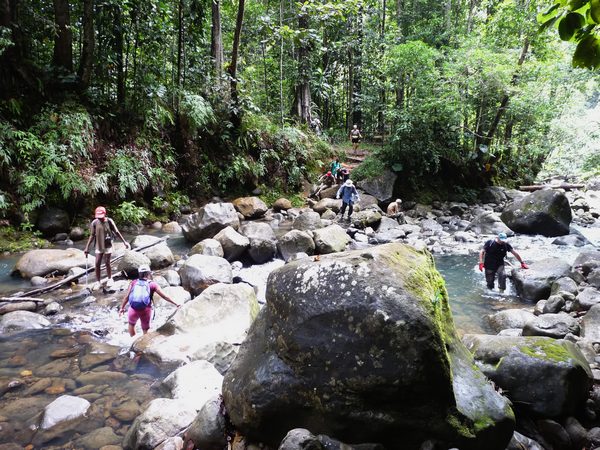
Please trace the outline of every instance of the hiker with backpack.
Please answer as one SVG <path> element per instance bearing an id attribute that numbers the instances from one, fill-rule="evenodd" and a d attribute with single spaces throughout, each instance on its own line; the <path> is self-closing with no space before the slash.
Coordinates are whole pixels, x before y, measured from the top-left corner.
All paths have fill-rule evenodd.
<path id="1" fill-rule="evenodd" d="M 151 273 L 149 265 L 143 265 L 138 268 L 138 278 L 132 281 L 122 302 L 119 312 L 119 316 L 125 313 L 125 306 L 129 303 L 128 314 L 128 330 L 131 337 L 136 336 L 135 327 L 138 320 L 140 320 L 143 334 L 147 334 L 150 327 L 150 323 L 152 315 L 152 305 L 154 292 L 170 303 L 179 308 L 181 305 L 175 302 L 161 290 L 157 283 L 149 280 Z"/>
<path id="2" fill-rule="evenodd" d="M 337 199 L 342 199 L 342 206 L 340 211 L 342 220 L 347 207 L 348 209 L 348 221 L 350 221 L 351 216 L 353 212 L 353 207 L 354 203 L 360 200 L 358 192 L 353 184 L 352 180 L 348 179 L 339 189 L 336 195 Z"/>
<path id="3" fill-rule="evenodd" d="M 127 249 L 130 249 L 130 244 L 126 242 L 113 220 L 107 217 L 106 207 L 98 206 L 95 210 L 95 218 L 90 225 L 90 236 L 84 249 L 84 253 L 87 259 L 91 242 L 95 240 L 95 273 L 97 281 L 101 282 L 101 267 L 103 256 L 105 262 L 106 270 L 108 279 L 112 279 L 112 275 L 110 262 L 112 251 L 112 245 L 113 235 L 116 235 L 124 244 Z"/>

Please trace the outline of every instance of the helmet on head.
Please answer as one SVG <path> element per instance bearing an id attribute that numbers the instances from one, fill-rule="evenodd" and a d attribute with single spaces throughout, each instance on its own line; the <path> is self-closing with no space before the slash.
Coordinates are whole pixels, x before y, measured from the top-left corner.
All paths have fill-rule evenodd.
<path id="1" fill-rule="evenodd" d="M 94 214 L 95 216 L 95 218 L 100 219 L 106 217 L 107 211 L 106 213 L 106 208 L 102 206 L 98 206 L 95 210 Z"/>
<path id="2" fill-rule="evenodd" d="M 502 232 L 501 231 L 498 235 L 498 239 L 501 241 L 505 241 L 507 240 L 507 236 L 506 233 Z"/>
<path id="3" fill-rule="evenodd" d="M 150 273 L 151 271 L 149 265 L 145 264 L 138 266 L 138 274 L 140 275 L 146 273 Z"/>

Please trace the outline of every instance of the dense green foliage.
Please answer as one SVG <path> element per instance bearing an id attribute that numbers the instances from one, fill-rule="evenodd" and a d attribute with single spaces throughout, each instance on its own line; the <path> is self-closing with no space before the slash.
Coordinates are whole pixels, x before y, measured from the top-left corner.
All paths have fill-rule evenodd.
<path id="1" fill-rule="evenodd" d="M 134 222 L 178 214 L 180 207 L 199 198 L 236 195 L 259 187 L 279 193 L 293 193 L 332 156 L 328 141 L 347 143 L 348 131 L 355 122 L 367 139 L 378 143 L 375 153 L 352 175 L 357 178 L 376 175 L 386 168 L 399 172 L 398 194 L 407 195 L 435 186 L 461 194 L 491 183 L 515 184 L 532 182 L 549 154 L 571 153 L 574 146 L 571 121 L 576 106 L 586 105 L 580 114 L 595 107 L 598 98 L 595 74 L 569 66 L 571 47 L 551 33 L 539 33 L 539 22 L 557 26 L 561 39 L 580 42 L 575 52 L 576 65 L 594 67 L 595 3 L 558 1 L 553 7 L 534 1 L 507 0 L 439 2 L 428 0 L 343 0 L 292 2 L 247 2 L 241 29 L 236 21 L 242 2 L 137 0 L 35 0 L 0 4 L 0 215 L 19 212 L 22 219 L 44 204 L 68 204 L 73 213 L 93 200 L 111 203 Z M 586 158 L 577 168 L 595 174 L 598 160 Z M 323 130 L 321 139 L 311 132 L 310 121 L 319 116 Z M 238 54 L 234 32 L 242 35 Z"/>

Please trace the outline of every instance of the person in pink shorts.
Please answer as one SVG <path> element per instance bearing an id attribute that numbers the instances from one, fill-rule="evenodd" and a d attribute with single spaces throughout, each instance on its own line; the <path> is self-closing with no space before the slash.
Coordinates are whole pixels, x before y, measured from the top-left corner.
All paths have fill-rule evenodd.
<path id="1" fill-rule="evenodd" d="M 131 337 L 136 336 L 135 327 L 138 320 L 140 321 L 143 334 L 147 334 L 152 316 L 152 304 L 154 292 L 164 299 L 178 308 L 182 305 L 175 302 L 161 290 L 157 283 L 149 280 L 151 276 L 151 271 L 148 265 L 143 265 L 138 268 L 138 279 L 132 281 L 122 302 L 119 312 L 120 316 L 125 313 L 125 306 L 129 303 L 128 314 L 128 330 Z"/>

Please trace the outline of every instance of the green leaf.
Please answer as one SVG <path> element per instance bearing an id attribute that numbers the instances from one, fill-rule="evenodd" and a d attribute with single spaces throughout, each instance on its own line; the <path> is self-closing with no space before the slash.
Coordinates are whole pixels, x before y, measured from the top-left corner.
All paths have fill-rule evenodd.
<path id="1" fill-rule="evenodd" d="M 546 11 L 542 13 L 539 13 L 536 18 L 539 24 L 540 23 L 541 24 L 546 22 L 551 19 L 557 15 L 559 11 L 558 9 L 560 5 L 557 3 L 552 6 Z M 572 1 L 576 1 L 578 0 L 574 0 Z M 584 1 L 586 0 L 581 0 Z"/>
<path id="2" fill-rule="evenodd" d="M 539 31 L 541 32 L 553 26 L 559 19 L 559 17 L 555 17 L 547 21 L 540 26 Z"/>
<path id="3" fill-rule="evenodd" d="M 584 6 L 589 0 L 570 0 L 569 4 L 569 8 L 571 11 L 575 11 L 578 10 Z"/>
<path id="4" fill-rule="evenodd" d="M 600 23 L 600 0 L 591 0 L 590 3 L 590 15 L 592 19 L 596 24 Z"/>
<path id="5" fill-rule="evenodd" d="M 585 23 L 585 18 L 580 14 L 571 12 L 564 17 L 560 22 L 558 28 L 560 38 L 564 41 L 570 41 L 573 37 L 576 31 L 580 29 Z"/>
<path id="6" fill-rule="evenodd" d="M 573 56 L 572 63 L 573 67 L 578 67 L 592 69 L 600 68 L 600 43 L 596 36 L 588 35 L 579 42 Z"/>

